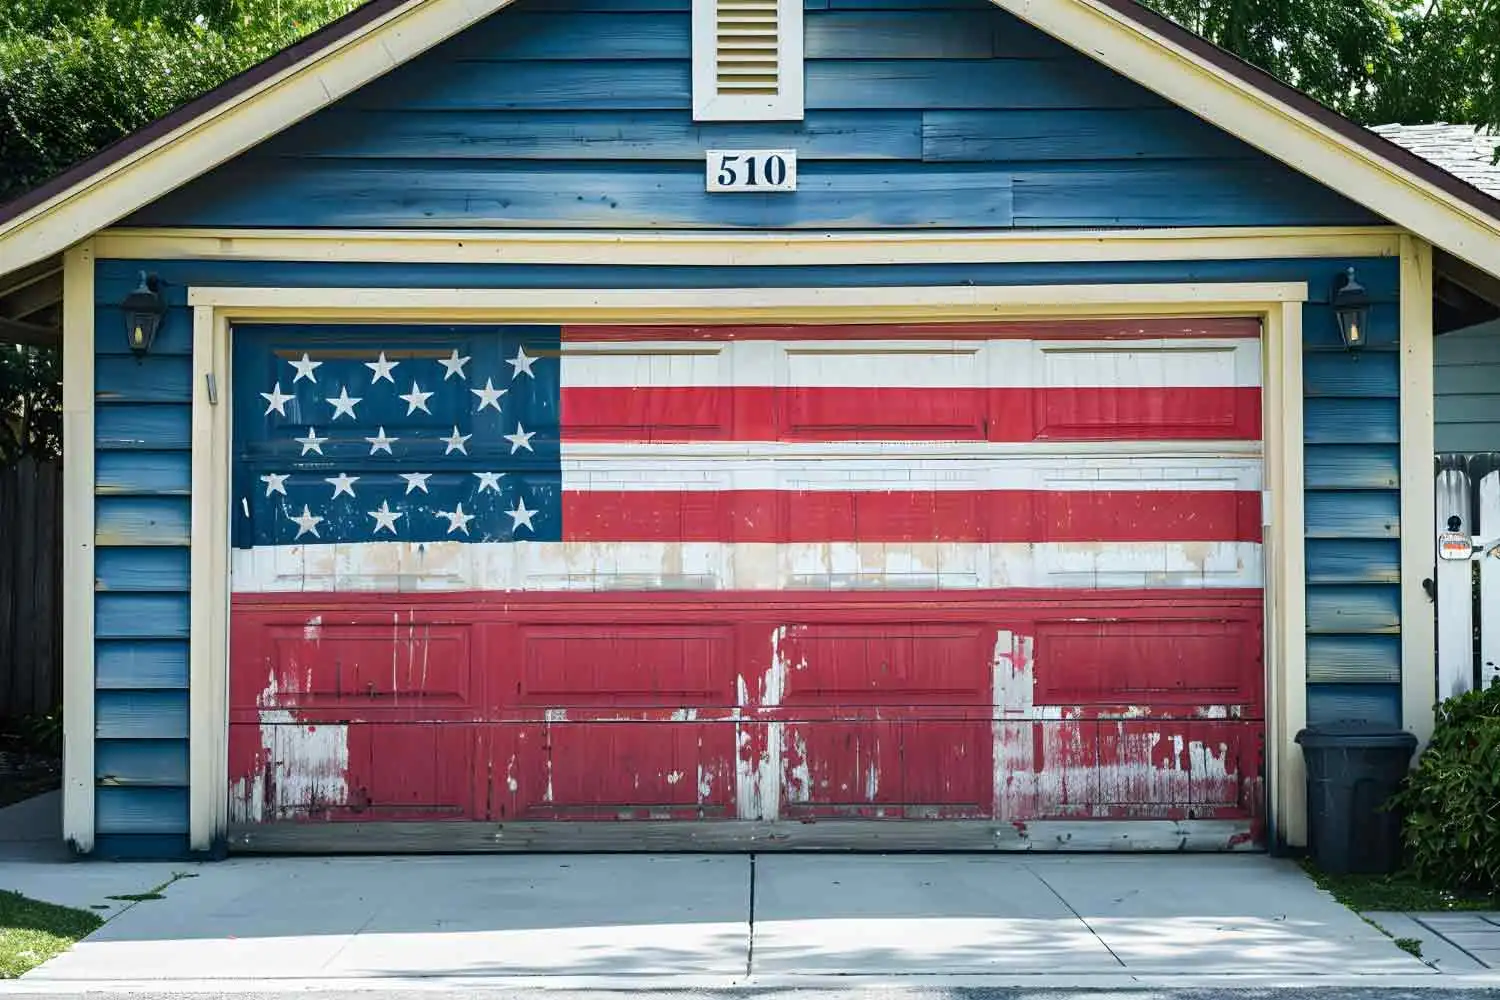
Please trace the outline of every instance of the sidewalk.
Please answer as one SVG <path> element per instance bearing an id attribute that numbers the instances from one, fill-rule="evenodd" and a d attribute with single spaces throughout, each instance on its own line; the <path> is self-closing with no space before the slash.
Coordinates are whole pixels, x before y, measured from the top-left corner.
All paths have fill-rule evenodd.
<path id="1" fill-rule="evenodd" d="M 1500 985 L 1500 973 L 1432 969 L 1314 886 L 1293 863 L 1258 856 L 979 856 L 639 855 L 237 859 L 217 864 L 176 865 L 61 862 L 32 853 L 0 861 L 0 887 L 75 906 L 108 902 L 104 896 L 147 891 L 181 873 L 158 900 L 122 904 L 98 933 L 1 992 L 65 992 L 147 983 L 172 992 L 394 983 L 627 988 L 848 985 L 851 981 L 1079 987 L 1351 984 L 1386 987 Z"/>

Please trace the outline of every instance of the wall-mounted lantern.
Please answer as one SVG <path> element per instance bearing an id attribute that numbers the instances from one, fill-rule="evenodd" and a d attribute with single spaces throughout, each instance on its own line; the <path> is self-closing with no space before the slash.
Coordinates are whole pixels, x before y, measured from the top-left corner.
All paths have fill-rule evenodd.
<path id="1" fill-rule="evenodd" d="M 140 272 L 140 282 L 137 288 L 127 296 L 122 304 L 129 347 L 135 355 L 142 356 L 149 352 L 165 312 L 164 304 L 159 291 L 159 282 L 156 276 Z"/>
<path id="2" fill-rule="evenodd" d="M 1335 280 L 1332 301 L 1344 346 L 1349 350 L 1360 350 L 1366 342 L 1369 299 L 1366 290 L 1356 279 L 1354 267 L 1350 267 Z"/>

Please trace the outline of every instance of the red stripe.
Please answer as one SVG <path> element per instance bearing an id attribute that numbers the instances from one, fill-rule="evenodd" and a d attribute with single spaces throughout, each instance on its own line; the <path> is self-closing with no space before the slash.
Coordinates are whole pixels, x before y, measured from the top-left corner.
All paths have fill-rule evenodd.
<path id="1" fill-rule="evenodd" d="M 1038 321 L 1034 322 L 902 324 L 676 326 L 563 326 L 561 340 L 573 342 L 775 340 L 949 339 L 1129 340 L 1169 338 L 1260 338 L 1260 320 L 1248 317 L 1216 317 L 1212 318 L 1164 318 Z"/>
<path id="2" fill-rule="evenodd" d="M 828 491 L 589 491 L 566 491 L 563 498 L 564 540 L 611 542 L 654 541 L 709 542 L 1078 542 L 1261 541 L 1260 493 L 1231 491 L 922 491 L 896 492 Z"/>
<path id="3" fill-rule="evenodd" d="M 565 441 L 683 442 L 721 440 L 966 440 L 1003 442 L 1103 440 L 1258 440 L 1261 435 L 1261 391 L 1255 387 L 1093 388 L 789 388 L 708 386 L 704 387 L 563 387 L 562 424 Z"/>

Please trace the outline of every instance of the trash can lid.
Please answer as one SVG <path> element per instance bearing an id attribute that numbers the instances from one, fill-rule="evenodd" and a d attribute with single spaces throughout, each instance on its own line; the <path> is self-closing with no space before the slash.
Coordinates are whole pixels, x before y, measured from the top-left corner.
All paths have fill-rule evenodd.
<path id="1" fill-rule="evenodd" d="M 1300 731 L 1295 738 L 1296 743 L 1305 747 L 1342 747 L 1415 749 L 1417 738 L 1412 734 L 1397 727 L 1383 724 L 1350 720 L 1313 725 Z"/>

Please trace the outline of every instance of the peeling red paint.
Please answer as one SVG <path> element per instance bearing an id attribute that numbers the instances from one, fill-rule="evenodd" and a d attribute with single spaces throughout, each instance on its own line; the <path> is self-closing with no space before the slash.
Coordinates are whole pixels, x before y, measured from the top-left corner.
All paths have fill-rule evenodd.
<path id="1" fill-rule="evenodd" d="M 1081 819 L 1243 819 L 1261 829 L 1263 729 L 1258 591 L 1065 595 L 1053 593 L 796 595 L 771 602 L 762 595 L 721 594 L 647 603 L 453 595 L 413 598 L 394 618 L 340 594 L 235 599 L 230 754 L 235 821 L 443 819 L 463 820 L 1000 819 L 1024 836 L 1035 821 Z M 306 633 L 312 608 L 322 617 L 314 637 Z"/>

